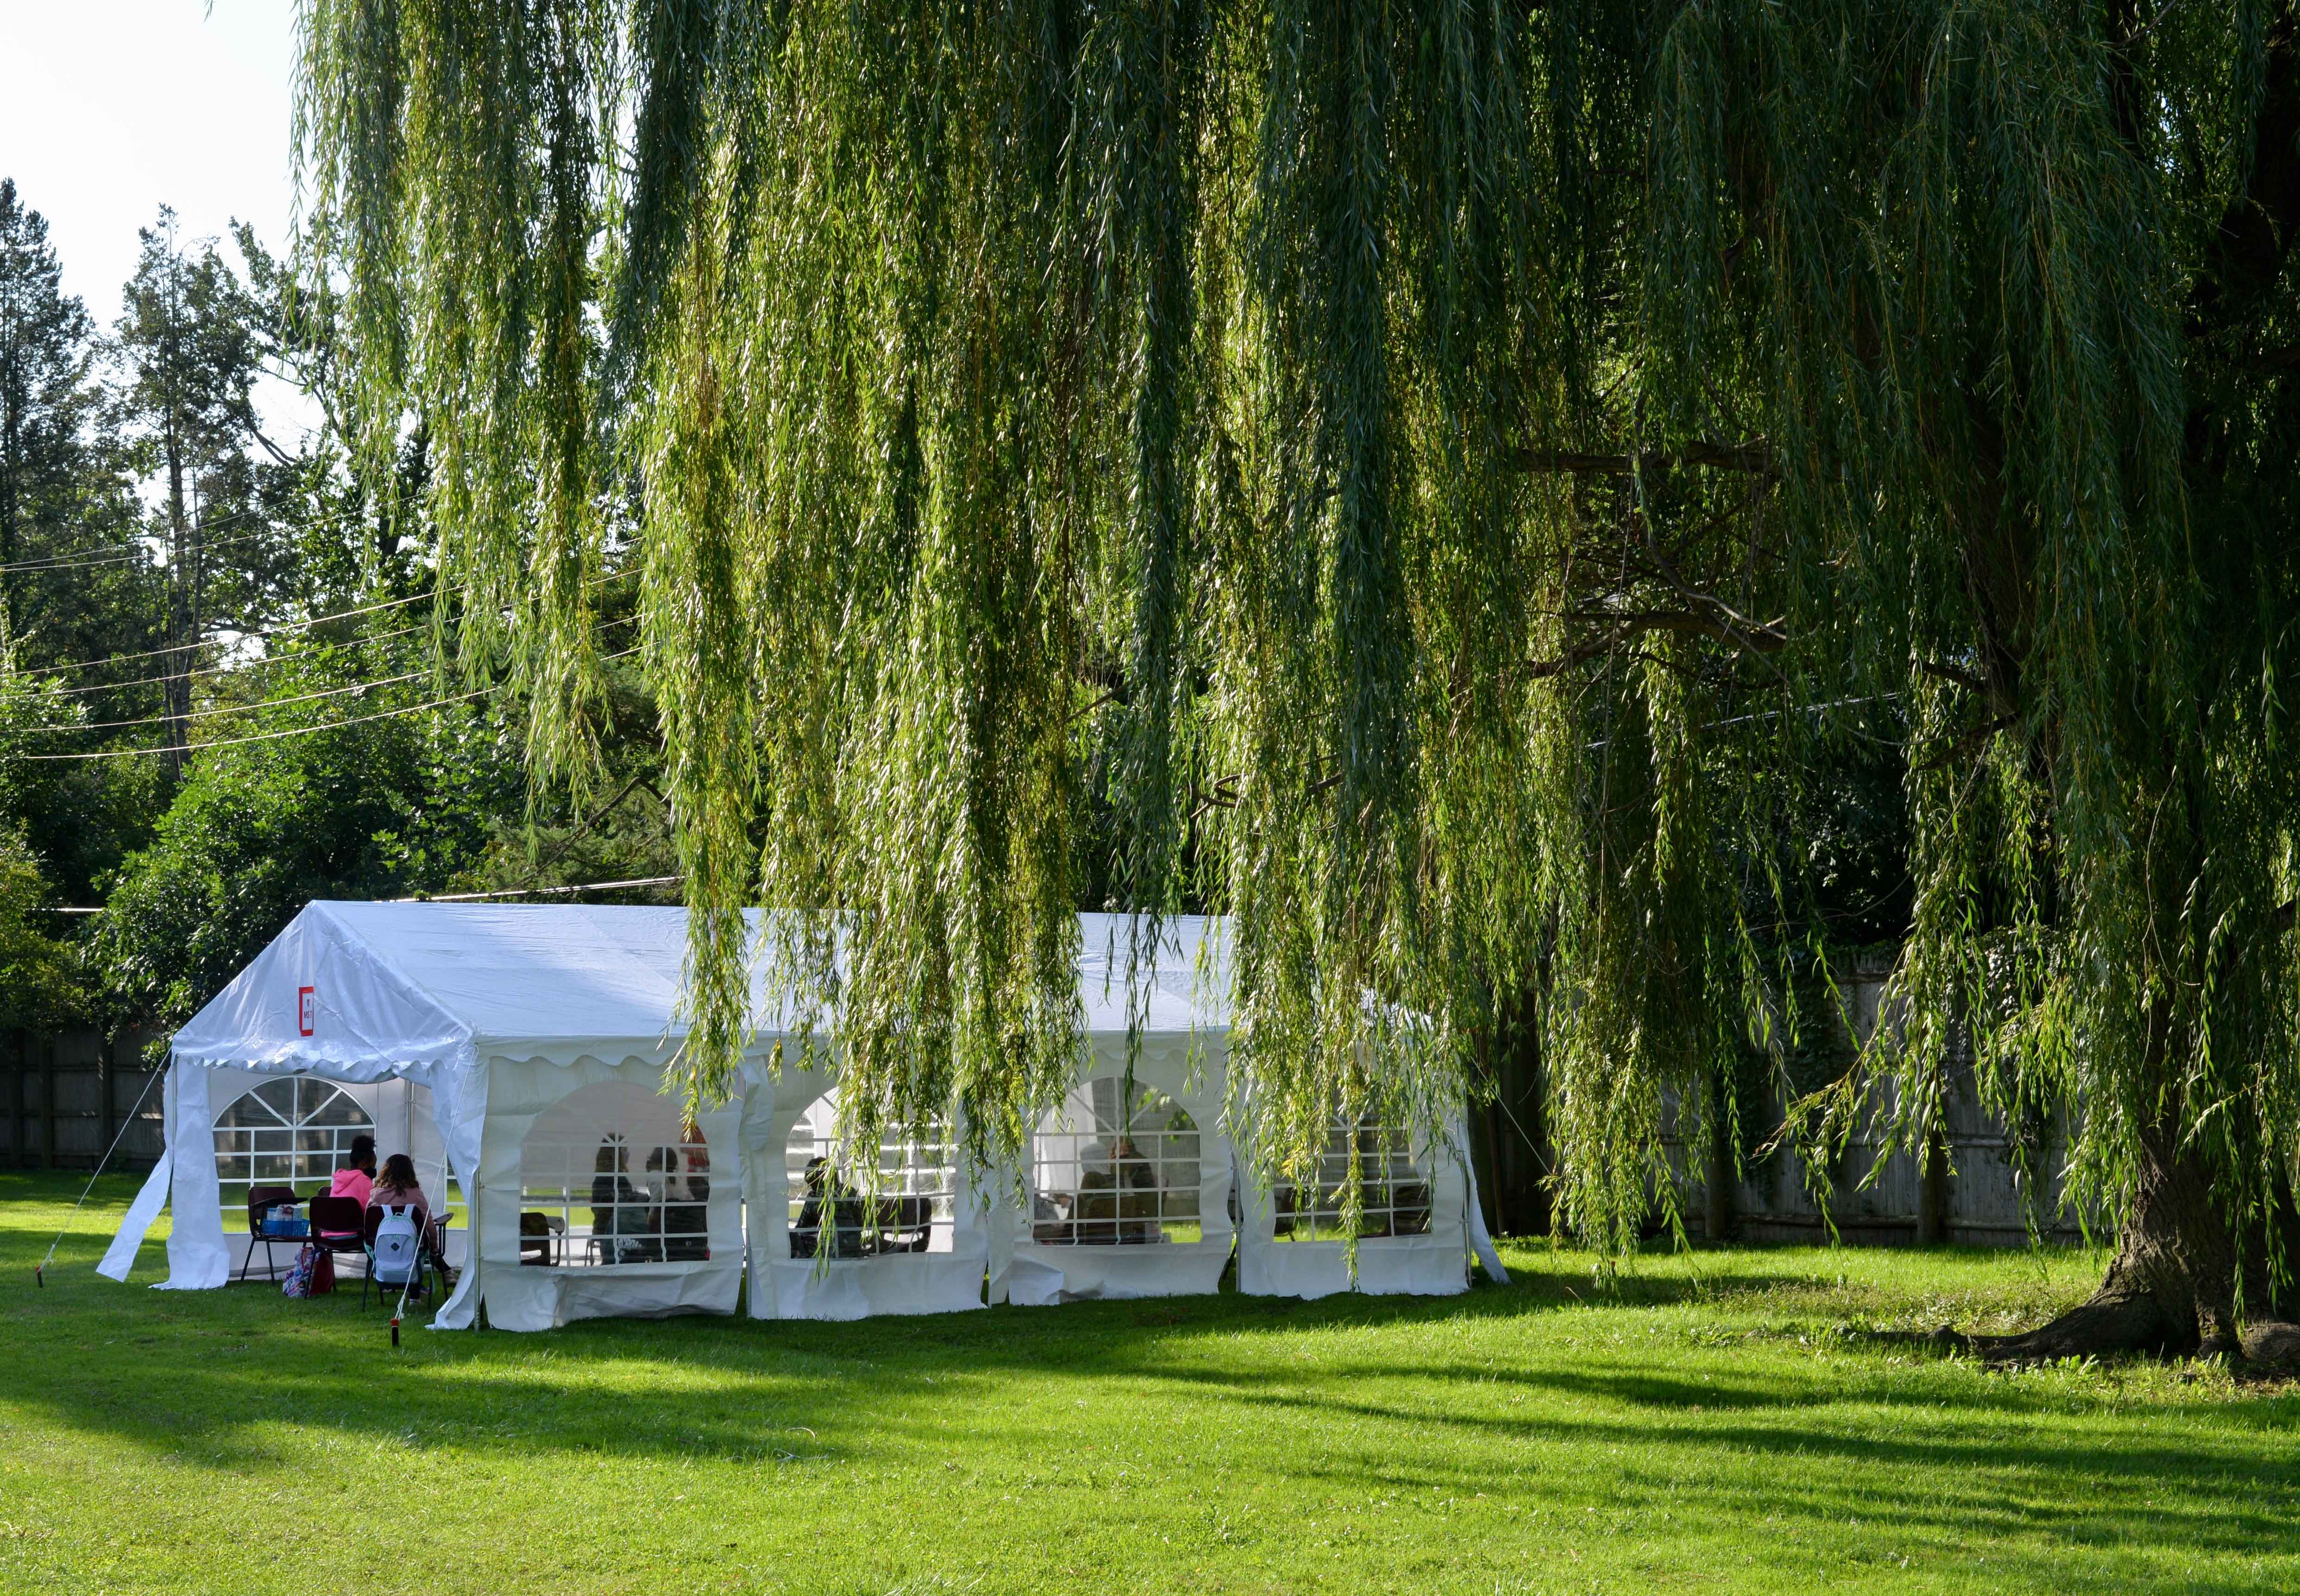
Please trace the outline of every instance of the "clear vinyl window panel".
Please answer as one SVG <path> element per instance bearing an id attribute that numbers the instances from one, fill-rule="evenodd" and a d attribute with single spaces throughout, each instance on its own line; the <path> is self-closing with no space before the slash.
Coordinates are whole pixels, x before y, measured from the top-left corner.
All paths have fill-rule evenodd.
<path id="1" fill-rule="evenodd" d="M 835 1135 L 836 1093 L 818 1097 L 795 1124 L 786 1145 L 789 1247 L 793 1259 L 855 1259 L 905 1252 L 948 1252 L 954 1247 L 957 1161 L 947 1122 L 937 1122 L 921 1140 L 893 1134 L 881 1138 L 869 1168 Z"/>
<path id="2" fill-rule="evenodd" d="M 239 1095 L 215 1118 L 213 1131 L 222 1205 L 227 1212 L 246 1206 L 250 1186 L 292 1186 L 301 1198 L 325 1192 L 336 1170 L 347 1160 L 354 1137 L 375 1133 L 373 1120 L 356 1101 L 332 1083 L 302 1076 L 284 1076 L 261 1085 Z"/>
<path id="3" fill-rule="evenodd" d="M 712 1175 L 710 1150 L 699 1128 L 682 1122 L 674 1101 L 631 1082 L 588 1085 L 538 1118 L 521 1150 L 521 1263 L 529 1266 L 586 1268 L 704 1261 L 711 1258 L 708 1217 Z"/>
<path id="4" fill-rule="evenodd" d="M 1119 1245 L 1194 1243 L 1203 1239 L 1201 1203 L 1201 1132 L 1187 1111 L 1162 1091 L 1137 1085 L 1129 1099 L 1125 1083 L 1118 1077 L 1099 1077 L 1081 1085 L 1043 1119 L 1033 1143 L 1030 1239 L 1039 1243 L 1062 1245 Z"/>
<path id="5" fill-rule="evenodd" d="M 1282 1241 L 1338 1241 L 1344 1239 L 1344 1209 L 1354 1143 L 1358 1163 L 1362 1208 L 1357 1233 L 1361 1239 L 1423 1234 L 1430 1231 L 1431 1191 L 1428 1172 L 1411 1158 L 1411 1137 L 1403 1126 L 1379 1125 L 1363 1118 L 1355 1124 L 1334 1126 L 1321 1159 L 1316 1190 L 1307 1197 L 1292 1183 L 1281 1182 L 1272 1187 L 1276 1239 Z"/>

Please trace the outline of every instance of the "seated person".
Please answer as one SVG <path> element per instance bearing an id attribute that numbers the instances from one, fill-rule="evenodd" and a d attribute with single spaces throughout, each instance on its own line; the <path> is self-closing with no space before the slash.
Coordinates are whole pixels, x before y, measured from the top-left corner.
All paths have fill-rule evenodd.
<path id="1" fill-rule="evenodd" d="M 1074 1193 L 1033 1193 L 1031 1240 L 1047 1243 L 1070 1243 L 1075 1240 L 1074 1228 L 1067 1215 L 1074 1201 Z"/>
<path id="2" fill-rule="evenodd" d="M 1432 1203 L 1430 1190 L 1427 1183 L 1416 1178 L 1395 1183 L 1392 1194 L 1393 1216 L 1393 1234 L 1399 1235 L 1424 1234 L 1429 1231 Z"/>
<path id="3" fill-rule="evenodd" d="M 411 1157 L 403 1153 L 391 1155 L 384 1162 L 371 1189 L 369 1207 L 379 1208 L 409 1206 L 421 1209 L 426 1217 L 425 1243 L 435 1258 L 445 1260 L 444 1235 L 436 1209 L 421 1187 Z"/>
<path id="4" fill-rule="evenodd" d="M 690 1125 L 686 1133 L 687 1149 L 659 1147 L 649 1155 L 647 1168 L 651 1174 L 659 1174 L 662 1218 L 662 1253 L 666 1261 L 699 1261 L 708 1259 L 707 1204 L 709 1193 L 708 1158 L 698 1134 Z"/>
<path id="5" fill-rule="evenodd" d="M 334 1172 L 327 1196 L 347 1198 L 358 1203 L 362 1209 L 369 1204 L 376 1163 L 373 1137 L 364 1133 L 354 1137 L 346 1164 Z M 327 1229 L 320 1233 L 323 1240 L 357 1240 L 356 1230 Z"/>
<path id="6" fill-rule="evenodd" d="M 1105 1153 L 1098 1143 L 1091 1144 L 1081 1152 L 1082 1175 L 1077 1209 L 1077 1242 L 1092 1244 L 1141 1244 L 1162 1240 L 1158 1173 L 1129 1137 L 1119 1136 Z"/>
<path id="7" fill-rule="evenodd" d="M 804 1176 L 806 1193 L 799 1217 L 790 1234 L 793 1258 L 817 1257 L 825 1207 L 829 1208 L 834 1233 L 831 1257 L 844 1259 L 863 1256 L 863 1204 L 861 1197 L 839 1179 L 825 1157 L 817 1156 L 810 1160 Z"/>
<path id="8" fill-rule="evenodd" d="M 654 1214 L 646 1196 L 628 1177 L 628 1151 L 621 1140 L 611 1137 L 601 1143 L 595 1164 L 596 1174 L 591 1193 L 594 1236 L 597 1241 L 602 1263 L 625 1263 L 651 1260 L 656 1254 Z"/>

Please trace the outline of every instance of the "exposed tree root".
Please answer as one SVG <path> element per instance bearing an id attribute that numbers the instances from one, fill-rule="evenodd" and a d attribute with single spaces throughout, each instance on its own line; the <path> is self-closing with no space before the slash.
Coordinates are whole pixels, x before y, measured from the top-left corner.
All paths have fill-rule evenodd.
<path id="1" fill-rule="evenodd" d="M 2264 1320 L 2248 1325 L 2243 1336 L 2240 1374 L 2247 1379 L 2279 1380 L 2300 1378 L 2300 1324 L 2279 1320 Z"/>
<path id="2" fill-rule="evenodd" d="M 2189 1356 L 2203 1349 L 2193 1318 L 2185 1326 L 2151 1293 L 2117 1289 L 2112 1284 L 2046 1325 L 2028 1332 L 2005 1335 L 1973 1335 L 1944 1327 L 1930 1338 L 1937 1346 L 1975 1357 L 1994 1365 L 2025 1365 L 2072 1358 L 2142 1355 L 2163 1357 Z"/>

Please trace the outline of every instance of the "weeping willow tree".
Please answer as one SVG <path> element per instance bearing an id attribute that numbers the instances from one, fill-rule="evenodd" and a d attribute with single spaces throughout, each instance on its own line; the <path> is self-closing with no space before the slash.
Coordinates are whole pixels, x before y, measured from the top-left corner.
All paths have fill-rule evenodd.
<path id="1" fill-rule="evenodd" d="M 1229 913 L 1234 1128 L 1266 1168 L 1306 1176 L 1338 1115 L 1432 1123 L 1478 1076 L 1496 1013 L 1537 1000 L 1566 1219 L 1614 1252 L 1674 1201 L 1662 1146 L 1670 1115 L 1730 1115 L 1718 1059 L 1796 1029 L 1789 964 L 1808 885 L 1781 862 L 1832 757 L 1884 744 L 1904 771 L 1918 893 L 1890 1029 L 1813 1114 L 1824 1137 L 1857 1087 L 1914 1147 L 1938 1129 L 1950 1035 L 1970 1036 L 1991 1107 L 2071 1116 L 2071 1196 L 2121 1238 L 2099 1295 L 2017 1349 L 2221 1346 L 2274 1313 L 2294 1230 L 2296 797 L 2282 685 L 2294 647 L 2300 70 L 2289 4 L 1929 0 L 1786 7 L 1735 0 L 1647 7 L 1568 0 L 304 0 L 299 121 L 309 233 L 346 303 L 372 454 L 427 427 L 442 581 L 463 590 L 465 664 L 521 673 L 538 765 L 580 783 L 602 692 L 590 606 L 603 572 L 638 569 L 691 913 L 689 1092 L 723 1093 L 747 1027 L 742 909 L 767 906 L 775 985 L 844 1062 L 850 1135 L 959 1110 L 976 1153 L 1011 1152 L 1071 1075 L 1079 1016 L 1074 946 L 1091 818 L 1112 827 L 1114 899 L 1151 918 L 1198 903 Z"/>

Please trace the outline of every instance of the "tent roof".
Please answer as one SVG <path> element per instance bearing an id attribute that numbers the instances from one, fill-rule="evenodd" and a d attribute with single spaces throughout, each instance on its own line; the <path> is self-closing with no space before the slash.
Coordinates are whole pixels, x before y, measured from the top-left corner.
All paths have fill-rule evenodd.
<path id="1" fill-rule="evenodd" d="M 314 901 L 175 1037 L 178 1056 L 188 1061 L 379 1076 L 410 1063 L 446 1064 L 506 1050 L 564 1060 L 586 1054 L 667 1056 L 687 1033 L 679 1010 L 688 927 L 685 909 L 629 906 L 405 903 Z M 1196 972 L 1201 945 L 1216 924 L 1198 916 L 1166 921 L 1154 967 L 1137 977 L 1146 1034 L 1219 1029 L 1228 1025 L 1225 971 Z M 1119 915 L 1081 915 L 1080 993 L 1089 1035 L 1122 1035 L 1126 1029 L 1127 918 Z M 771 1043 L 774 1002 L 754 976 L 754 1010 Z"/>

